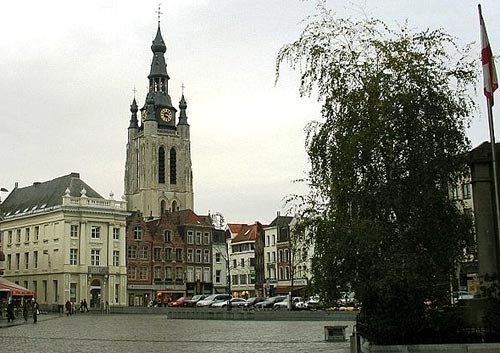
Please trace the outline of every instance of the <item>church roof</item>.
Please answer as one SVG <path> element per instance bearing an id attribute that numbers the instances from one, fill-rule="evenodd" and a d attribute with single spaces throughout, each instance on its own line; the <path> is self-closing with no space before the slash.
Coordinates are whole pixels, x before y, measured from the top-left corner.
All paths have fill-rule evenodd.
<path id="1" fill-rule="evenodd" d="M 82 189 L 86 189 L 86 196 L 90 198 L 104 198 L 81 179 L 79 173 L 71 173 L 45 182 L 35 182 L 31 186 L 14 189 L 0 206 L 1 213 L 5 216 L 9 216 L 36 210 L 40 210 L 50 208 L 55 206 L 62 205 L 62 197 L 66 194 L 66 190 L 69 189 L 69 195 L 73 197 L 80 197 Z"/>

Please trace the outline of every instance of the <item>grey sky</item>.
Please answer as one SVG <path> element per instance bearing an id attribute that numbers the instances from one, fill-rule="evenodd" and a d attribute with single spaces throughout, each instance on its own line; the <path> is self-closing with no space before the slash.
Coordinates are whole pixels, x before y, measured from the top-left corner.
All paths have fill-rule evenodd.
<path id="1" fill-rule="evenodd" d="M 314 12 L 316 1 L 284 0 L 163 0 L 161 26 L 166 45 L 171 98 L 178 103 L 184 82 L 191 132 L 195 198 L 195 212 L 202 213 L 221 211 L 228 222 L 270 222 L 282 207 L 282 198 L 289 193 L 303 192 L 304 188 L 290 181 L 303 177 L 308 167 L 305 153 L 303 128 L 308 121 L 319 118 L 319 104 L 313 99 L 299 98 L 297 74 L 285 69 L 278 84 L 274 86 L 274 67 L 276 54 L 282 45 L 297 39 L 304 25 L 301 20 Z M 51 179 L 75 171 L 106 198 L 112 189 L 117 199 L 122 195 L 126 137 L 134 85 L 139 106 L 144 103 L 151 56 L 150 45 L 156 30 L 156 1 L 29 1 L 3 3 L 0 25 L 0 94 L 2 98 L 2 126 L 0 130 L 0 185 L 11 190 L 16 181 L 22 186 Z M 442 27 L 465 43 L 475 41 L 479 59 L 479 35 L 477 3 L 463 0 L 422 1 L 406 0 L 367 0 L 361 4 L 365 12 L 394 25 L 408 19 L 410 25 L 418 29 Z M 483 11 L 494 53 L 500 53 L 500 5 L 497 0 L 482 1 Z M 488 134 L 482 89 L 478 83 L 480 109 L 469 132 L 474 146 L 488 138 Z M 349 2 L 329 0 L 327 4 L 342 16 L 359 14 L 359 7 Z M 494 114 L 500 117 L 497 104 Z"/>

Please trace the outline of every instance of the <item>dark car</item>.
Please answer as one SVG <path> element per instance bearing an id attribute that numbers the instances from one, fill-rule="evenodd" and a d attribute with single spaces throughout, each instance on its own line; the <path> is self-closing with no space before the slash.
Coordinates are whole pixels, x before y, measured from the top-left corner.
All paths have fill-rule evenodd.
<path id="1" fill-rule="evenodd" d="M 249 297 L 244 305 L 245 308 L 248 308 L 252 307 L 256 304 L 260 302 L 262 302 L 266 300 L 268 298 L 262 297 Z"/>
<path id="2" fill-rule="evenodd" d="M 189 299 L 184 300 L 184 306 L 190 307 L 194 307 L 198 301 L 205 299 L 208 296 L 206 295 L 196 295 Z"/>
<path id="3" fill-rule="evenodd" d="M 254 305 L 256 309 L 257 308 L 272 308 L 273 306 L 276 302 L 280 302 L 287 298 L 285 297 L 287 296 L 274 296 L 276 297 L 272 297 L 268 298 L 264 301 L 258 303 Z"/>

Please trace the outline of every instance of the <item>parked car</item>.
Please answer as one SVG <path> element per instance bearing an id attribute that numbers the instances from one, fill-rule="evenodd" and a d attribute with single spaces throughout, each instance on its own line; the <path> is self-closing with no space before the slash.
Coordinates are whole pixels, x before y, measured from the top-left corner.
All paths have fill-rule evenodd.
<path id="1" fill-rule="evenodd" d="M 273 305 L 273 309 L 277 310 L 282 309 L 287 309 L 288 307 L 288 299 L 286 296 L 285 299 L 283 301 L 275 302 Z M 290 300 L 292 301 L 291 305 L 293 310 L 295 307 L 296 303 L 300 302 L 301 298 L 299 297 L 294 297 Z"/>
<path id="2" fill-rule="evenodd" d="M 177 299 L 177 300 L 169 302 L 168 305 L 170 307 L 180 307 L 184 306 L 185 300 L 187 300 L 187 298 L 185 297 L 181 297 Z"/>
<path id="3" fill-rule="evenodd" d="M 255 308 L 272 308 L 275 302 L 283 301 L 286 297 L 287 296 L 274 296 L 276 297 L 272 297 L 268 298 L 264 301 L 255 304 Z"/>
<path id="4" fill-rule="evenodd" d="M 262 297 L 251 297 L 247 299 L 245 304 L 244 305 L 245 308 L 250 308 L 254 306 L 258 303 L 261 302 L 265 301 L 268 298 Z"/>
<path id="5" fill-rule="evenodd" d="M 212 304 L 210 307 L 215 308 L 222 308 L 227 306 L 229 301 L 232 307 L 239 307 L 243 306 L 246 302 L 246 300 L 242 298 L 231 298 L 233 299 L 223 301 L 219 301 Z"/>
<path id="6" fill-rule="evenodd" d="M 229 300 L 233 297 L 232 296 L 228 294 L 212 294 L 204 299 L 199 301 L 196 303 L 196 307 L 208 307 L 212 305 L 214 303 L 220 301 L 225 301 Z"/>
<path id="7" fill-rule="evenodd" d="M 189 299 L 184 300 L 184 306 L 192 307 L 197 305 L 196 304 L 196 303 L 201 300 L 205 299 L 208 296 L 206 295 L 196 295 Z"/>

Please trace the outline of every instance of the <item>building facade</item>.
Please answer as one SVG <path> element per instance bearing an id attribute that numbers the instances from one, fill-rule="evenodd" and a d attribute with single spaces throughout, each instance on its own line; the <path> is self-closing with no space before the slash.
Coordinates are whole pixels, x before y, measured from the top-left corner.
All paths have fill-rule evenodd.
<path id="1" fill-rule="evenodd" d="M 173 212 L 163 212 L 159 219 L 146 220 L 138 211 L 127 219 L 127 244 L 128 302 L 129 306 L 165 305 L 171 300 L 184 296 L 213 293 L 212 270 L 212 225 L 206 221 L 206 217 L 199 216 L 189 209 Z"/>
<path id="2" fill-rule="evenodd" d="M 64 304 L 66 300 L 78 302 L 85 298 L 92 308 L 107 302 L 111 305 L 126 305 L 125 227 L 127 214 L 125 202 L 105 199 L 79 178 L 79 173 L 73 173 L 52 180 L 20 188 L 16 186 L 1 206 L 2 220 L 0 224 L 3 251 L 6 256 L 4 277 L 36 292 L 38 302 L 43 306 L 52 307 Z"/>
<path id="3" fill-rule="evenodd" d="M 213 279 L 214 293 L 227 293 L 229 292 L 227 276 L 228 276 L 228 270 L 229 261 L 228 252 L 226 240 L 226 234 L 227 234 L 224 230 L 215 229 L 213 230 L 212 245 L 212 262 L 213 266 L 212 269 Z"/>
<path id="4" fill-rule="evenodd" d="M 151 47 L 153 54 L 150 71 L 148 77 L 149 89 L 143 106 L 140 110 L 140 119 L 138 119 L 139 108 L 134 97 L 131 107 L 131 116 L 128 132 L 124 183 L 125 187 L 125 195 L 130 211 L 139 211 L 146 217 L 159 218 L 164 211 L 176 211 L 184 209 L 194 209 L 193 181 L 190 150 L 190 127 L 188 123 L 186 111 L 187 104 L 183 93 L 179 105 L 179 116 L 173 105 L 169 92 L 169 78 L 165 57 L 166 47 L 158 24 L 157 33 Z"/>

